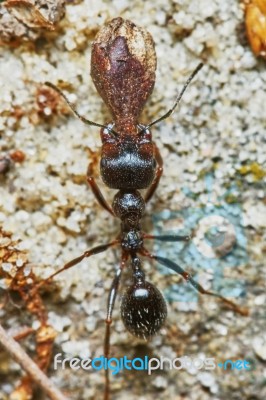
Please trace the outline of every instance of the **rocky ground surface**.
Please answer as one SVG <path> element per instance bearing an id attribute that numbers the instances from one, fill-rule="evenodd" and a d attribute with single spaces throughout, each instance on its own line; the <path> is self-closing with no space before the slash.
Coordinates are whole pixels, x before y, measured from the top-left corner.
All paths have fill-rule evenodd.
<path id="1" fill-rule="evenodd" d="M 262 400 L 266 398 L 265 273 L 266 181 L 265 61 L 254 57 L 246 40 L 243 9 L 238 1 L 179 0 L 146 2 L 122 0 L 108 1 L 67 1 L 65 16 L 54 31 L 46 31 L 15 44 L 2 45 L 0 57 L 0 169 L 0 225 L 22 241 L 21 246 L 28 251 L 30 265 L 39 279 L 46 277 L 65 263 L 96 244 L 106 243 L 114 238 L 119 230 L 119 221 L 111 218 L 98 204 L 86 184 L 86 168 L 93 159 L 99 162 L 100 140 L 98 129 L 86 126 L 76 119 L 55 93 L 43 86 L 45 80 L 61 86 L 82 115 L 101 123 L 110 122 L 109 113 L 95 89 L 90 76 L 90 57 L 93 38 L 103 24 L 114 17 L 121 16 L 147 28 L 154 38 L 158 60 L 156 86 L 140 121 L 146 123 L 159 116 L 170 107 L 178 91 L 200 60 L 206 64 L 188 89 L 177 112 L 153 129 L 153 137 L 161 151 L 164 161 L 164 173 L 155 196 L 147 207 L 142 229 L 148 232 L 194 233 L 190 244 L 166 244 L 150 243 L 149 249 L 177 262 L 197 278 L 206 289 L 215 290 L 249 310 L 249 316 L 244 317 L 231 311 L 214 298 L 200 297 L 179 276 L 148 261 L 144 263 L 146 275 L 164 294 L 168 302 L 168 320 L 160 334 L 147 342 L 136 339 L 126 332 L 120 318 L 118 297 L 112 328 L 112 357 L 167 357 L 214 358 L 217 363 L 233 360 L 248 360 L 251 370 L 225 370 L 220 367 L 210 370 L 191 366 L 183 370 L 167 369 L 154 371 L 150 376 L 142 371 L 123 371 L 111 378 L 112 400 L 133 399 L 149 400 L 154 398 L 179 400 L 236 399 Z M 53 354 L 61 352 L 66 356 L 96 357 L 102 354 L 107 295 L 120 255 L 119 250 L 108 250 L 59 275 L 53 284 L 51 292 L 44 294 L 44 302 L 49 312 L 49 322 L 58 333 Z M 84 400 L 100 398 L 103 388 L 103 372 L 92 371 L 54 370 L 52 363 L 49 372 L 55 383 L 73 399 Z M 19 367 L 3 353 L 0 359 L 0 399 L 7 400 L 20 376 Z M 37 323 L 24 310 L 9 306 L 0 310 L 0 319 L 8 329 Z M 110 203 L 115 192 L 102 185 L 97 167 L 94 174 Z M 120 295 L 129 282 L 130 274 L 125 272 Z M 23 344 L 29 351 L 35 348 L 31 338 Z M 2 267 L 7 273 L 9 267 L 2 259 Z M 2 295 L 6 286 L 2 279 Z"/>

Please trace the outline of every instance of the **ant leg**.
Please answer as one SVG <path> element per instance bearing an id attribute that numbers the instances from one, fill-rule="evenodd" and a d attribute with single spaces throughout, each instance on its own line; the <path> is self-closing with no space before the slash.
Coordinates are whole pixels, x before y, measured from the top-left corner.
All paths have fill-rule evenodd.
<path id="1" fill-rule="evenodd" d="M 112 321 L 112 314 L 119 285 L 122 271 L 124 267 L 128 257 L 128 255 L 123 253 L 122 258 L 120 265 L 117 270 L 111 286 L 108 298 L 107 307 L 107 314 L 105 322 L 106 324 L 105 332 L 104 347 L 104 357 L 108 359 L 110 351 L 110 328 Z M 105 389 L 104 400 L 108 400 L 109 398 L 110 387 L 109 374 L 109 369 L 107 368 L 105 372 Z"/>
<path id="2" fill-rule="evenodd" d="M 50 280 L 63 271 L 68 269 L 76 265 L 82 261 L 82 260 L 91 256 L 105 251 L 110 247 L 120 243 L 120 239 L 118 239 L 106 244 L 97 246 L 91 249 L 86 251 L 80 256 L 70 261 L 64 265 L 64 266 L 54 273 L 47 278 L 42 281 L 38 284 L 37 285 L 35 289 L 37 289 L 44 284 L 49 282 Z"/>
<path id="3" fill-rule="evenodd" d="M 87 176 L 87 181 L 90 186 L 92 191 L 98 202 L 102 207 L 112 215 L 114 216 L 114 213 L 112 209 L 108 204 L 103 195 L 100 189 L 95 181 L 93 177 Z"/>
<path id="4" fill-rule="evenodd" d="M 157 188 L 163 172 L 163 160 L 160 153 L 159 149 L 155 143 L 154 144 L 155 154 L 155 158 L 157 162 L 158 166 L 157 170 L 156 171 L 156 175 L 154 180 L 149 188 L 146 193 L 144 199 L 146 203 L 151 199 Z"/>
<path id="5" fill-rule="evenodd" d="M 179 235 L 153 235 L 145 234 L 144 232 L 143 237 L 145 239 L 152 239 L 160 241 L 170 242 L 183 241 L 187 241 L 187 242 L 191 240 L 191 236 L 189 235 L 183 235 L 185 236 Z"/>
<path id="6" fill-rule="evenodd" d="M 145 256 L 158 261 L 161 264 L 173 270 L 180 275 L 196 289 L 199 293 L 208 295 L 216 297 L 223 301 L 226 304 L 234 311 L 246 317 L 249 313 L 247 309 L 243 309 L 233 302 L 225 298 L 221 295 L 217 293 L 206 290 L 197 282 L 191 277 L 191 275 L 184 270 L 178 265 L 174 262 L 163 257 L 157 256 L 150 253 L 145 249 L 143 249 L 142 254 Z"/>

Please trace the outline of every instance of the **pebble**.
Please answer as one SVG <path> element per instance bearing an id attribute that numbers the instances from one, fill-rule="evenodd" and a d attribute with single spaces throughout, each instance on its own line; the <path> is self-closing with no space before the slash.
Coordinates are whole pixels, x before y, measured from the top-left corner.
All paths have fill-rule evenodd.
<path id="1" fill-rule="evenodd" d="M 66 356 L 71 358 L 75 357 L 86 358 L 91 356 L 91 352 L 88 340 L 80 340 L 76 341 L 72 340 L 70 340 L 62 344 L 62 349 Z"/>
<path id="2" fill-rule="evenodd" d="M 252 342 L 252 346 L 255 353 L 258 357 L 264 361 L 266 361 L 266 335 L 262 336 L 257 336 Z"/>
<path id="3" fill-rule="evenodd" d="M 64 328 L 70 326 L 72 322 L 70 318 L 66 316 L 60 316 L 58 315 L 54 312 L 50 311 L 48 314 L 48 323 L 53 326 L 56 331 L 59 332 L 63 332 Z"/>
<path id="4" fill-rule="evenodd" d="M 167 379 L 161 376 L 158 376 L 154 378 L 152 382 L 153 386 L 157 388 L 158 389 L 166 389 L 168 385 L 168 383 Z"/>
<path id="5" fill-rule="evenodd" d="M 200 372 L 197 376 L 198 379 L 202 385 L 203 386 L 210 389 L 211 393 L 217 393 L 218 391 L 218 389 L 215 377 L 214 376 L 214 375 L 208 372 Z"/>

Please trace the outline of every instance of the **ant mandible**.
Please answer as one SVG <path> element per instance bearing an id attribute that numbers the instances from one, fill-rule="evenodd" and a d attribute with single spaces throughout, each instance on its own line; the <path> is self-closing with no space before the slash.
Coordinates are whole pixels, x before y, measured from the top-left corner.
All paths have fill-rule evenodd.
<path id="1" fill-rule="evenodd" d="M 112 314 L 122 272 L 130 258 L 132 273 L 132 283 L 123 296 L 121 304 L 121 316 L 126 329 L 133 335 L 140 338 L 147 339 L 159 331 L 168 315 L 165 301 L 159 290 L 151 283 L 146 280 L 139 255 L 155 260 L 179 274 L 196 289 L 199 293 L 217 297 L 238 313 L 246 316 L 246 311 L 217 293 L 206 290 L 175 262 L 149 252 L 144 246 L 144 241 L 150 239 L 173 242 L 178 241 L 188 241 L 191 237 L 174 235 L 157 236 L 145 234 L 142 230 L 141 223 L 146 204 L 152 197 L 159 183 L 163 170 L 163 161 L 158 148 L 152 140 L 150 128 L 171 115 L 179 103 L 188 85 L 204 64 L 199 64 L 187 80 L 181 92 L 177 97 L 171 109 L 159 118 L 145 126 L 139 123 L 139 116 L 154 87 L 156 64 L 156 56 L 152 37 L 146 30 L 127 20 L 116 18 L 103 27 L 97 35 L 93 44 L 91 62 L 91 75 L 97 90 L 112 113 L 113 123 L 104 125 L 89 120 L 80 115 L 60 89 L 48 82 L 44 83 L 57 91 L 63 97 L 77 117 L 86 124 L 101 127 L 102 151 L 100 165 L 100 171 L 103 182 L 110 188 L 119 190 L 114 197 L 112 207 L 109 206 L 92 176 L 87 176 L 87 181 L 100 205 L 113 216 L 121 219 L 121 231 L 119 237 L 109 243 L 92 248 L 66 264 L 42 283 L 79 263 L 84 259 L 104 251 L 111 247 L 120 245 L 122 250 L 121 261 L 117 269 L 110 289 L 108 298 L 104 347 L 104 356 L 108 359 L 110 347 L 110 326 L 112 322 Z M 105 399 L 109 399 L 109 377 L 107 368 L 106 373 Z M 147 189 L 144 199 L 138 190 Z"/>

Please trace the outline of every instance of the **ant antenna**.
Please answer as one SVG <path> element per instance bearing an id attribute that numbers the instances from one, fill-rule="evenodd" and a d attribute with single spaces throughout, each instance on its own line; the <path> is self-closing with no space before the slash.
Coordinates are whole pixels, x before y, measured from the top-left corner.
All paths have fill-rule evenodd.
<path id="1" fill-rule="evenodd" d="M 90 125 L 95 126 L 106 129 L 115 136 L 117 137 L 118 135 L 119 134 L 109 127 L 110 126 L 100 124 L 89 120 L 84 117 L 77 112 L 73 105 L 68 99 L 64 93 L 56 86 L 53 84 L 49 82 L 45 82 L 44 84 L 49 87 L 50 87 L 56 91 L 61 97 L 63 97 L 66 102 L 74 114 L 84 123 Z"/>
<path id="2" fill-rule="evenodd" d="M 173 106 L 170 110 L 161 117 L 147 125 L 145 127 L 140 133 L 142 133 L 147 129 L 161 121 L 167 118 L 172 114 L 179 103 L 184 93 L 192 80 L 195 76 L 200 70 L 203 66 L 204 65 L 203 63 L 199 63 L 197 67 L 195 69 L 191 74 L 187 80 L 183 88 L 180 93 L 177 97 Z"/>

